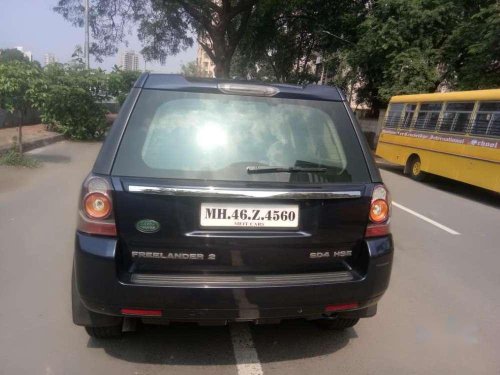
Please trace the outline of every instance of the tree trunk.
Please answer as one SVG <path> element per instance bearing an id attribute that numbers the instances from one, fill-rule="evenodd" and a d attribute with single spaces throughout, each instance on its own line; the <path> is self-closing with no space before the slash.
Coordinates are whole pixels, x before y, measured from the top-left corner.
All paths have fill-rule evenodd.
<path id="1" fill-rule="evenodd" d="M 20 120 L 18 128 L 18 151 L 21 155 L 23 153 L 22 136 L 22 128 L 24 117 L 23 111 L 21 111 L 20 118 Z"/>
<path id="2" fill-rule="evenodd" d="M 220 61 L 215 61 L 215 76 L 216 78 L 220 78 L 229 79 L 230 77 L 230 61 L 229 63 L 223 60 L 218 60 Z"/>

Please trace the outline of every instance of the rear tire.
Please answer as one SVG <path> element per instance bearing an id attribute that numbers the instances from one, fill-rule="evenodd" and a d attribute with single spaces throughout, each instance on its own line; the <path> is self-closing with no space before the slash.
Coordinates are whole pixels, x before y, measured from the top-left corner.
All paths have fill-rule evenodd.
<path id="1" fill-rule="evenodd" d="M 407 165 L 407 170 L 409 175 L 413 180 L 418 181 L 423 181 L 426 177 L 426 173 L 422 171 L 421 166 L 421 162 L 419 157 L 415 155 L 408 160 Z"/>
<path id="2" fill-rule="evenodd" d="M 359 319 L 360 318 L 334 318 L 332 319 L 322 319 L 318 320 L 315 322 L 319 328 L 326 330 L 343 330 L 352 327 L 358 323 Z"/>
<path id="3" fill-rule="evenodd" d="M 97 327 L 90 326 L 86 326 L 85 329 L 89 336 L 90 336 L 97 339 L 113 339 L 120 338 L 122 335 L 122 329 L 121 325 L 119 326 Z"/>

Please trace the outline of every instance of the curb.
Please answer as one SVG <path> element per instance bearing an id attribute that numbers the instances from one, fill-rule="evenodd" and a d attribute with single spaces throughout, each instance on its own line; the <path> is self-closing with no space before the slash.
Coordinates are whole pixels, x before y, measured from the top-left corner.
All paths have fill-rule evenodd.
<path id="1" fill-rule="evenodd" d="M 64 135 L 60 134 L 51 136 L 23 143 L 23 152 L 25 152 L 38 148 L 52 144 L 61 141 L 65 139 Z M 0 154 L 6 152 L 12 148 L 12 144 L 4 145 L 0 146 Z"/>

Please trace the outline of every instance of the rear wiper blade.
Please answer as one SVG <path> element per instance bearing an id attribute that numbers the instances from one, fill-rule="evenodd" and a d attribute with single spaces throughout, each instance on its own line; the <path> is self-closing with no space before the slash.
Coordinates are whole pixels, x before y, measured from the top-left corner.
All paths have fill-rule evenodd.
<path id="1" fill-rule="evenodd" d="M 297 167 L 291 166 L 293 167 L 269 166 L 249 166 L 246 168 L 248 174 L 255 174 L 278 173 L 295 173 L 306 172 L 304 173 L 311 172 L 326 172 L 328 168 L 320 167 Z"/>

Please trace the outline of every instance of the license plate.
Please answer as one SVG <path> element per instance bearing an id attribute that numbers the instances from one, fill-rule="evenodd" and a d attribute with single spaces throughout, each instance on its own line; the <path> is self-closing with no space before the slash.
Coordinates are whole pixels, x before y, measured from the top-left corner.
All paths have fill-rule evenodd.
<path id="1" fill-rule="evenodd" d="M 278 228 L 294 228 L 298 227 L 299 211 L 298 205 L 288 204 L 273 204 L 269 205 L 265 204 L 260 205 L 256 204 L 208 203 L 201 203 L 200 224 L 203 227 L 245 227 Z"/>

